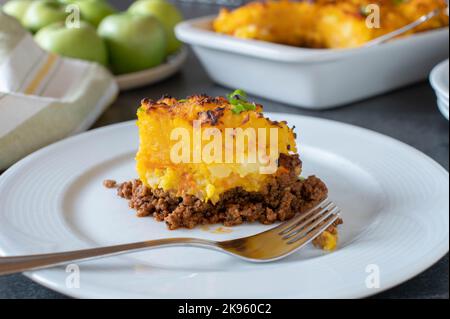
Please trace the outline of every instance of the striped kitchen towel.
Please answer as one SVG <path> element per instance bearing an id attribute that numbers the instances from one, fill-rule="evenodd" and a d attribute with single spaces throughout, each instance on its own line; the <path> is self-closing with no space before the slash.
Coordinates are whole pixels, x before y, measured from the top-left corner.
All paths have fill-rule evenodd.
<path id="1" fill-rule="evenodd" d="M 32 36 L 14 19 L 4 14 L 0 11 L 0 170 L 4 169 L 31 152 L 58 140 L 88 129 L 101 114 L 115 99 L 118 93 L 118 87 L 112 75 L 103 67 L 97 64 L 79 60 L 64 58 L 44 51 L 35 43 Z"/>

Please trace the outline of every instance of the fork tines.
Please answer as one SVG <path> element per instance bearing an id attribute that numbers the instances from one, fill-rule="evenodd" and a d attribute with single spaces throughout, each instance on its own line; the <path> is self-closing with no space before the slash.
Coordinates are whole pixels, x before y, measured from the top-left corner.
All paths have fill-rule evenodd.
<path id="1" fill-rule="evenodd" d="M 282 226 L 283 227 L 279 234 L 284 240 L 288 240 L 287 244 L 292 244 L 302 240 L 305 244 L 313 240 L 323 232 L 336 221 L 339 217 L 340 210 L 334 203 L 327 199 L 326 199 L 318 205 L 305 213 L 300 215 Z"/>

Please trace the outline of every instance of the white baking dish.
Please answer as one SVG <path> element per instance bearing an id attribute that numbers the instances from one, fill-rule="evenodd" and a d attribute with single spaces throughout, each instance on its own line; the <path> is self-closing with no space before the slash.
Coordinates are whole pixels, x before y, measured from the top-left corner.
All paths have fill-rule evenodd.
<path id="1" fill-rule="evenodd" d="M 301 107 L 313 109 L 321 109 L 335 107 L 353 102 L 395 89 L 427 78 L 434 65 L 449 57 L 449 33 L 447 28 L 421 33 L 374 47 L 340 50 L 299 48 L 253 40 L 240 39 L 212 32 L 211 24 L 213 16 L 183 22 L 176 27 L 176 33 L 179 39 L 191 45 L 212 79 L 218 83 L 231 88 L 240 88 L 252 94 Z"/>

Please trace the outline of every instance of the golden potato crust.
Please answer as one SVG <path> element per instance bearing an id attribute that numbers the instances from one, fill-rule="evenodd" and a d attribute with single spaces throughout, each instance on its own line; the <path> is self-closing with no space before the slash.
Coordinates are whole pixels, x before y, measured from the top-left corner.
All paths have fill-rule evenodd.
<path id="1" fill-rule="evenodd" d="M 144 185 L 153 189 L 158 188 L 168 192 L 172 192 L 178 196 L 189 194 L 206 201 L 218 202 L 221 194 L 230 189 L 240 187 L 249 192 L 255 192 L 260 191 L 268 180 L 269 173 L 260 173 L 265 166 L 258 161 L 252 162 L 238 161 L 237 148 L 239 137 L 237 130 L 246 131 L 250 128 L 255 134 L 254 138 L 244 139 L 243 156 L 249 158 L 250 154 L 250 143 L 259 154 L 271 155 L 270 161 L 276 169 L 276 162 L 281 154 L 292 154 L 297 152 L 295 134 L 292 129 L 288 127 L 286 122 L 276 122 L 264 117 L 262 113 L 262 106 L 255 104 L 253 110 L 247 110 L 237 114 L 233 111 L 234 107 L 226 98 L 220 97 L 213 98 L 203 95 L 198 95 L 181 100 L 169 97 L 165 97 L 157 101 L 144 99 L 138 111 L 138 123 L 140 139 L 139 150 L 136 157 L 138 174 Z M 220 142 L 220 159 L 214 162 L 196 161 L 193 154 L 197 147 L 194 143 L 196 132 L 194 121 L 199 123 L 203 132 L 209 128 L 216 130 L 216 136 L 212 136 L 207 140 L 203 139 L 200 147 L 203 156 L 205 152 L 204 147 L 217 137 Z M 180 144 L 179 140 L 173 138 L 172 133 L 180 129 L 186 132 L 189 147 L 192 153 L 187 156 L 187 161 L 174 163 L 173 158 L 173 151 Z M 272 130 L 276 130 L 277 138 L 271 145 Z M 267 142 L 263 145 L 258 142 L 263 139 Z M 232 140 L 231 147 L 227 142 Z M 298 171 L 297 176 L 302 172 Z"/>
<path id="2" fill-rule="evenodd" d="M 253 2 L 245 5 L 235 10 L 222 9 L 213 23 L 213 29 L 217 32 L 241 38 L 254 39 L 295 46 L 315 48 L 349 48 L 359 46 L 375 38 L 399 28 L 414 21 L 423 15 L 437 8 L 443 8 L 442 15 L 418 27 L 414 32 L 418 32 L 441 27 L 448 26 L 448 17 L 444 12 L 446 5 L 444 0 L 377 0 L 317 0 L 313 2 L 296 2 L 285 0 L 277 1 L 270 0 L 262 2 Z M 366 23 L 367 17 L 367 10 L 369 4 L 377 4 L 380 8 L 380 28 L 368 28 Z"/>

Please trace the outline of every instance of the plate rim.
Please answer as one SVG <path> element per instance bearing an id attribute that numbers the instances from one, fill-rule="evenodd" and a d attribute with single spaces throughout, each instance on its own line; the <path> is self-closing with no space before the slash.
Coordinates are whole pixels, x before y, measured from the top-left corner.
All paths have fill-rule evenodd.
<path id="1" fill-rule="evenodd" d="M 407 271 L 401 273 L 397 273 L 394 277 L 386 281 L 381 289 L 377 290 L 373 290 L 367 289 L 363 291 L 357 291 L 356 289 L 351 293 L 347 294 L 347 298 L 361 298 L 380 293 L 398 285 L 416 276 L 432 266 L 444 256 L 449 250 L 449 233 L 447 233 L 446 238 L 440 243 L 436 245 L 424 255 L 426 261 L 409 266 Z M 286 115 L 289 117 L 295 117 L 299 120 L 304 119 L 322 122 L 339 126 L 340 128 L 357 130 L 363 133 L 372 135 L 377 138 L 386 140 L 396 144 L 401 147 L 406 151 L 412 152 L 417 156 L 426 161 L 435 168 L 448 177 L 449 173 L 445 168 L 436 161 L 424 153 L 405 143 L 387 135 L 365 128 L 351 124 L 320 118 L 280 112 L 265 112 L 265 115 L 270 116 L 274 114 L 278 116 Z M 34 159 L 42 154 L 71 141 L 78 139 L 83 136 L 120 128 L 135 125 L 135 120 L 131 120 L 101 127 L 68 138 L 52 144 L 37 151 L 29 155 L 9 168 L 0 176 L 0 180 L 6 178 Z M 38 272 L 27 272 L 23 275 L 43 286 L 68 296 L 79 298 L 99 298 L 98 294 L 83 291 L 79 293 L 75 290 L 66 289 L 61 286 L 52 285 L 51 282 Z"/>

